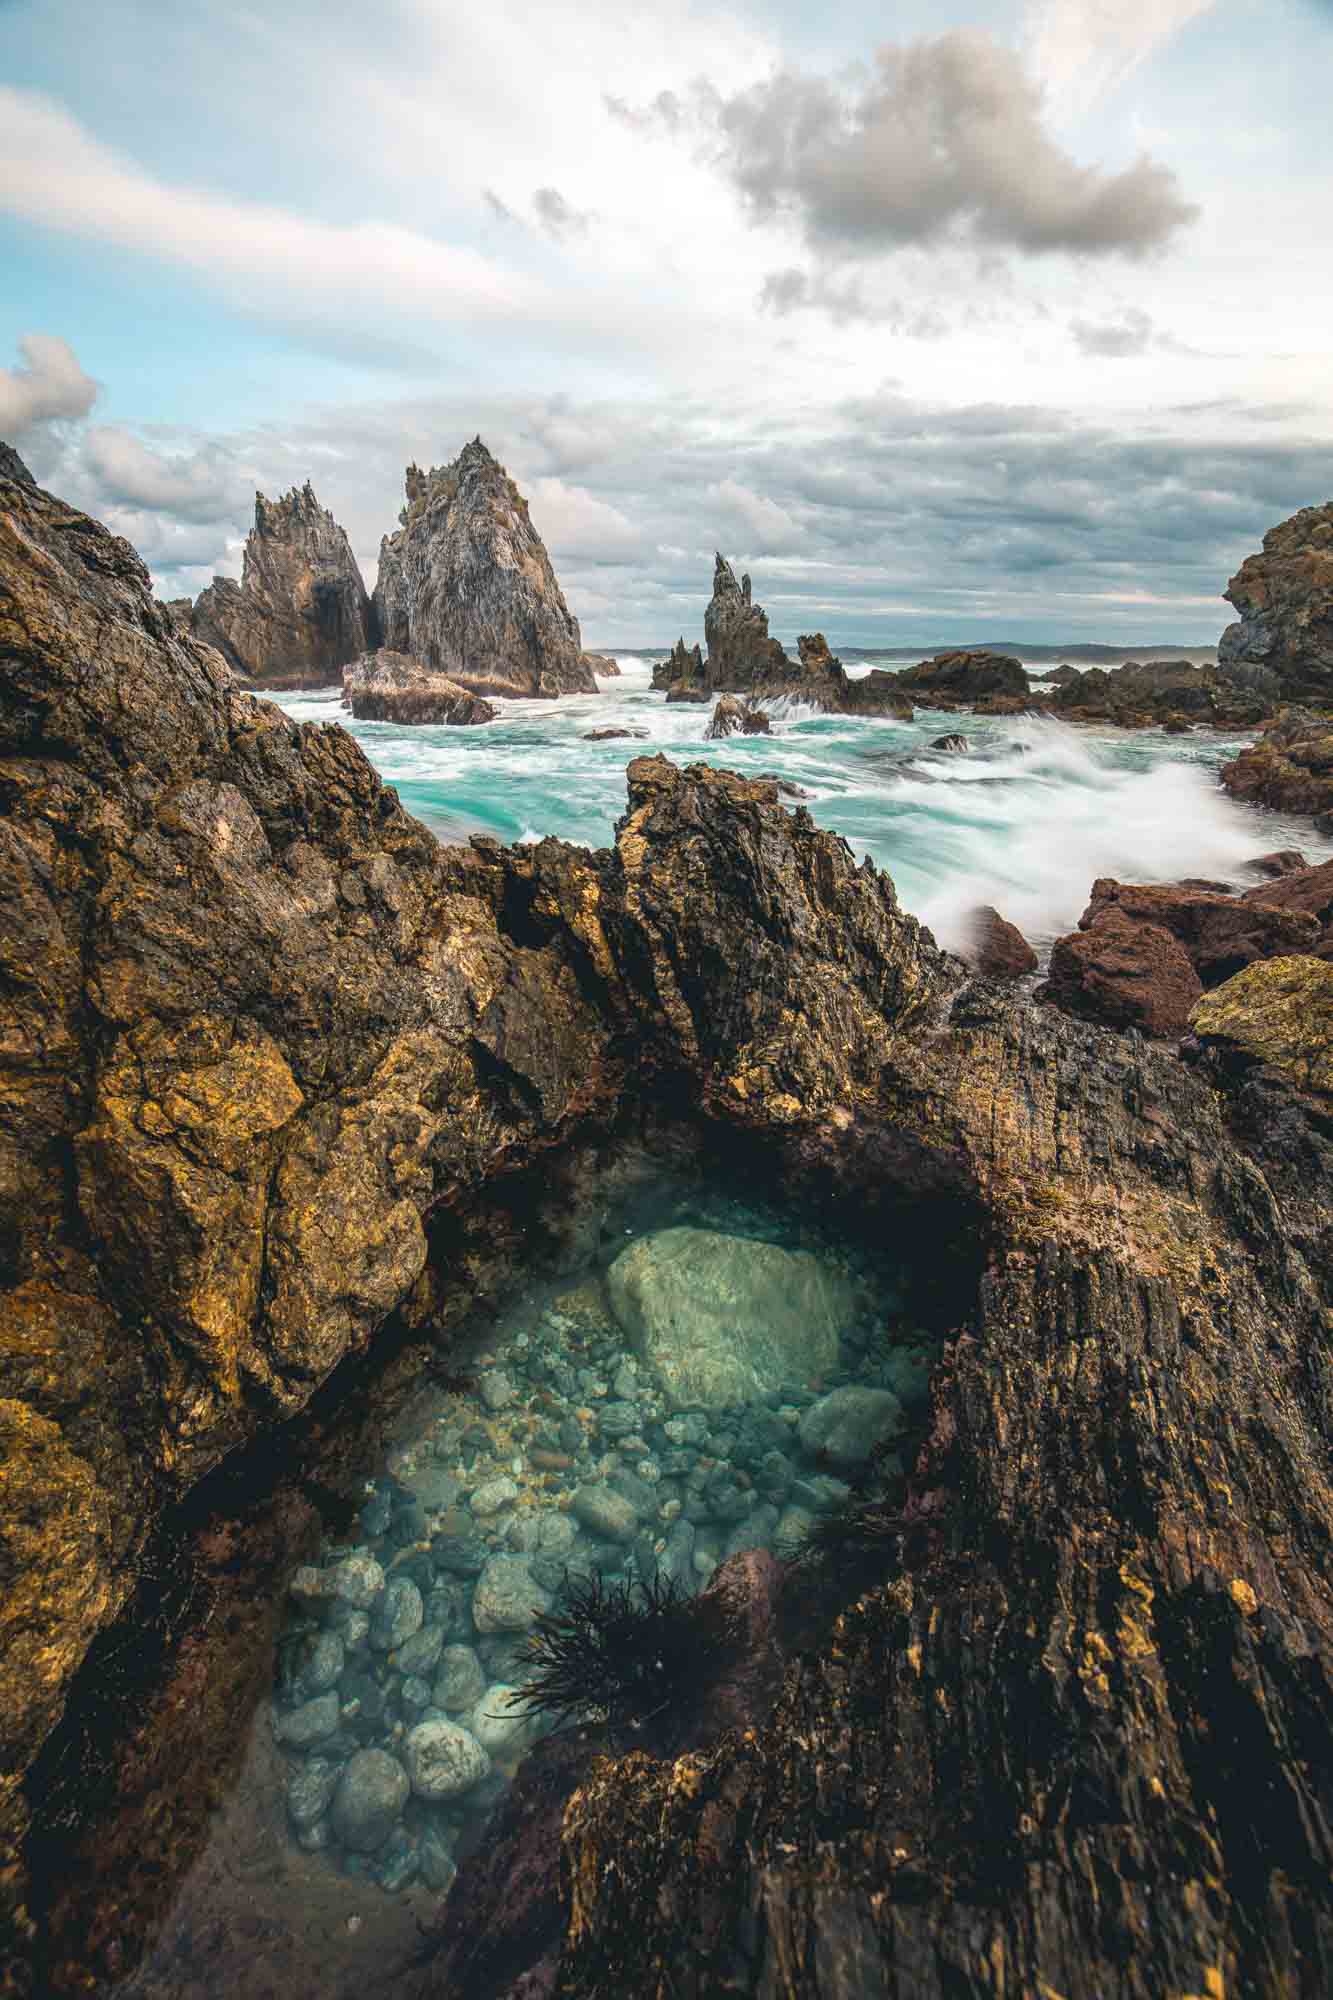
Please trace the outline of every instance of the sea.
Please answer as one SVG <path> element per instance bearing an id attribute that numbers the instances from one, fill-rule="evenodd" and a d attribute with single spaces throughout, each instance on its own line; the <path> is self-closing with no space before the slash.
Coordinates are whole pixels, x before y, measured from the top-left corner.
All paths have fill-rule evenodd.
<path id="1" fill-rule="evenodd" d="M 449 842 L 480 832 L 513 843 L 553 837 L 592 847 L 609 845 L 625 805 L 625 766 L 634 756 L 662 753 L 682 764 L 703 761 L 753 775 L 772 774 L 802 788 L 810 815 L 892 876 L 901 904 L 925 922 L 948 949 L 966 944 L 970 911 L 990 904 L 1020 928 L 1043 957 L 1052 940 L 1075 927 L 1097 876 L 1163 883 L 1189 876 L 1250 887 L 1247 863 L 1276 848 L 1297 847 L 1314 863 L 1333 858 L 1333 842 L 1314 836 L 1310 824 L 1235 802 L 1221 789 L 1217 771 L 1253 737 L 1201 729 L 1185 736 L 1070 725 L 1035 714 L 1001 718 L 919 709 L 911 722 L 830 716 L 790 703 L 771 704 L 772 735 L 705 741 L 712 704 L 671 704 L 651 687 L 652 666 L 665 650 L 614 653 L 621 674 L 600 681 L 597 694 L 501 702 L 499 718 L 485 725 L 412 727 L 354 720 L 342 707 L 339 687 L 273 696 L 294 719 L 342 722 L 411 812 Z M 909 662 L 847 647 L 841 656 L 850 676 Z M 965 753 L 931 747 L 945 734 L 967 738 Z M 1024 660 L 1034 678 L 1050 671 L 1050 653 Z M 590 742 L 591 730 L 629 729 L 638 735 Z"/>

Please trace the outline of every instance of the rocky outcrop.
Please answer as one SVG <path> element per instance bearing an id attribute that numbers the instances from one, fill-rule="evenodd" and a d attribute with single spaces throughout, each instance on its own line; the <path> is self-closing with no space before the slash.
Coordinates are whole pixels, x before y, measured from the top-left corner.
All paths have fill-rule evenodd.
<path id="1" fill-rule="evenodd" d="M 896 679 L 909 699 L 934 708 L 968 708 L 987 713 L 1018 713 L 1030 706 L 1028 675 L 1018 659 L 982 649 L 945 652 L 902 672 Z"/>
<path id="2" fill-rule="evenodd" d="M 697 645 L 688 650 L 681 637 L 667 660 L 654 667 L 652 686 L 666 692 L 668 701 L 707 701 L 717 693 L 745 694 L 752 702 L 798 701 L 832 713 L 861 714 L 910 719 L 914 711 L 897 675 L 877 668 L 864 678 L 851 679 L 821 633 L 800 636 L 797 659 L 792 661 L 779 642 L 769 637 L 767 614 L 753 602 L 748 574 L 738 581 L 729 561 L 716 553 L 713 595 L 705 614 L 706 659 Z"/>
<path id="3" fill-rule="evenodd" d="M 187 597 L 164 601 L 164 608 L 183 637 L 191 632 L 193 613 L 193 600 Z"/>
<path id="4" fill-rule="evenodd" d="M 1223 673 L 1272 687 L 1281 698 L 1327 705 L 1333 698 L 1333 503 L 1305 508 L 1264 534 L 1262 551 L 1247 558 L 1223 594 L 1240 613 L 1240 620 L 1226 627 L 1218 644 L 1218 663 Z"/>
<path id="5" fill-rule="evenodd" d="M 218 576 L 194 603 L 191 618 L 192 635 L 217 649 L 244 684 L 280 688 L 335 684 L 343 667 L 376 643 L 371 605 L 346 533 L 319 503 L 309 482 L 272 502 L 256 493 L 255 524 L 245 543 L 241 583 Z"/>
<path id="6" fill-rule="evenodd" d="M 1219 771 L 1221 782 L 1234 798 L 1285 812 L 1318 816 L 1333 814 L 1333 722 L 1304 708 L 1287 709 L 1257 740 Z"/>
<path id="7" fill-rule="evenodd" d="M 739 701 L 733 695 L 722 695 L 717 700 L 712 715 L 704 732 L 705 740 L 717 740 L 736 734 L 769 734 L 771 730 L 770 719 L 766 712 Z"/>
<path id="8" fill-rule="evenodd" d="M 0 439 L 0 480 L 32 487 L 36 483 L 30 471 L 17 451 L 10 445 Z"/>
<path id="9" fill-rule="evenodd" d="M 463 687 L 482 695 L 554 697 L 573 692 L 596 692 L 595 670 L 582 649 L 578 620 L 568 610 L 547 553 L 517 486 L 477 437 L 450 464 L 424 472 L 413 464 L 406 472 L 406 502 L 397 532 L 383 539 L 374 600 L 384 647 L 413 657 Z"/>
<path id="10" fill-rule="evenodd" d="M 471 725 L 491 721 L 500 711 L 490 702 L 409 657 L 383 649 L 351 663 L 343 672 L 344 704 L 357 719 L 390 721 L 405 725 Z"/>
<path id="11" fill-rule="evenodd" d="M 1171 730 L 1197 725 L 1248 729 L 1270 714 L 1272 703 L 1262 694 L 1237 686 L 1213 669 L 1182 661 L 1129 662 L 1110 672 L 1096 667 L 1072 676 L 1049 701 L 1050 711 L 1065 720 L 1130 728 L 1158 726 Z"/>
<path id="12" fill-rule="evenodd" d="M 970 914 L 968 940 L 961 953 L 968 964 L 984 978 L 1018 979 L 1038 969 L 1038 957 L 1020 930 L 991 906 L 980 906 Z"/>
<path id="13" fill-rule="evenodd" d="M 1243 1075 L 1255 1069 L 1270 1072 L 1320 1102 L 1325 1111 L 1333 1102 L 1333 967 L 1326 960 L 1292 955 L 1251 966 L 1199 1002 L 1190 1018 L 1190 1027 L 1205 1050 L 1222 1069 Z"/>
<path id="14" fill-rule="evenodd" d="M 595 653 L 585 653 L 583 657 L 586 664 L 597 678 L 621 677 L 621 669 L 619 663 L 613 656 Z"/>
<path id="15" fill-rule="evenodd" d="M 441 848 L 403 813 L 341 730 L 299 726 L 240 693 L 156 608 L 133 551 L 49 496 L 7 483 L 0 498 L 0 772 L 10 887 L 4 906 L 0 1338 L 0 1885 L 13 1907 L 13 1989 L 46 1944 L 25 1946 L 22 1770 L 54 1721 L 91 1634 L 118 1616 L 156 1509 L 242 1440 L 278 1423 L 385 1324 L 447 1323 L 485 1274 L 456 1233 L 488 1186 L 502 1228 L 506 1178 L 579 1133 L 593 1141 L 629 1103 L 696 1116 L 712 1149 L 770 1165 L 792 1192 L 928 1246 L 951 1339 L 931 1381 L 928 1429 L 881 1526 L 876 1561 L 789 1656 L 775 1703 L 673 1755 L 570 1741 L 557 1805 L 526 1814 L 510 1889 L 485 1907 L 531 1914 L 467 1991 L 486 2000 L 543 1963 L 565 2000 L 804 1991 L 839 2000 L 898 1990 L 929 2000 L 1048 1990 L 1071 2000 L 1136 2000 L 1147 1993 L 1322 1996 L 1333 1920 L 1323 1748 L 1333 1721 L 1333 1491 L 1327 1473 L 1329 1135 L 1278 1065 L 1238 1070 L 1200 1033 L 1197 1068 L 965 976 L 898 907 L 890 882 L 759 780 L 635 759 L 614 850 Z"/>

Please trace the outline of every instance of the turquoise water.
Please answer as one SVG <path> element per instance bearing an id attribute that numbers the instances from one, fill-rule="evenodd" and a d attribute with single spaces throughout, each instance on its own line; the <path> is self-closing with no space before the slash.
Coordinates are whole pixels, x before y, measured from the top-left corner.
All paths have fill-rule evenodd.
<path id="1" fill-rule="evenodd" d="M 1297 845 L 1314 861 L 1333 857 L 1333 843 L 1314 838 L 1308 825 L 1234 803 L 1218 787 L 1216 771 L 1249 737 L 1075 728 L 1042 718 L 986 718 L 922 710 L 910 723 L 773 709 L 774 735 L 706 743 L 707 705 L 673 704 L 650 689 L 650 664 L 622 655 L 622 676 L 603 681 L 597 695 L 502 703 L 500 718 L 484 726 L 411 728 L 351 720 L 334 689 L 274 697 L 288 713 L 302 720 L 342 721 L 407 806 L 447 840 L 482 831 L 508 842 L 554 836 L 592 846 L 607 845 L 625 805 L 624 767 L 631 757 L 662 751 L 678 762 L 706 761 L 753 774 L 773 772 L 807 790 L 809 812 L 892 875 L 903 905 L 924 919 L 947 946 L 964 942 L 968 909 L 993 903 L 1040 948 L 1076 923 L 1097 875 L 1166 882 L 1189 874 L 1243 883 L 1245 862 L 1275 847 Z M 931 739 L 957 731 L 969 739 L 966 755 L 931 751 Z M 585 741 L 587 731 L 611 727 L 643 731 L 642 740 Z"/>

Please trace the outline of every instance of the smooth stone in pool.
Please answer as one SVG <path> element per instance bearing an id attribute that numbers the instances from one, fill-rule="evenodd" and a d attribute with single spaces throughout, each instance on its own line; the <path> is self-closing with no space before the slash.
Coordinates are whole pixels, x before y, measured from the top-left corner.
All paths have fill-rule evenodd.
<path id="1" fill-rule="evenodd" d="M 410 1718 L 420 1716 L 432 1704 L 432 1689 L 427 1681 L 414 1675 L 405 1677 L 400 1685 L 399 1700 L 404 1714 Z"/>
<path id="2" fill-rule="evenodd" d="M 407 1642 L 422 1626 L 424 1614 L 423 1601 L 419 1588 L 410 1578 L 395 1575 L 388 1583 L 372 1619 L 369 1636 L 371 1646 L 378 1651 L 391 1651 Z"/>
<path id="3" fill-rule="evenodd" d="M 418 1871 L 419 1852 L 416 1844 L 404 1829 L 399 1829 L 391 1836 L 382 1855 L 378 1856 L 372 1877 L 385 1892 L 392 1894 L 400 1893 L 414 1879 Z"/>
<path id="4" fill-rule="evenodd" d="M 323 1631 L 313 1637 L 303 1651 L 299 1669 L 300 1680 L 309 1695 L 323 1694 L 335 1686 L 344 1671 L 345 1661 L 345 1648 L 342 1640 L 334 1631 Z"/>
<path id="5" fill-rule="evenodd" d="M 340 1775 L 340 1766 L 328 1759 L 316 1755 L 295 1768 L 289 1776 L 286 1790 L 287 1810 L 293 1825 L 299 1829 L 308 1828 L 323 1818 L 331 1803 Z"/>
<path id="6" fill-rule="evenodd" d="M 476 1652 L 469 1646 L 451 1645 L 444 1649 L 438 1674 L 434 1683 L 433 1700 L 438 1707 L 451 1712 L 462 1712 L 474 1707 L 485 1691 L 486 1676 Z"/>
<path id="7" fill-rule="evenodd" d="M 278 1742 L 293 1748 L 303 1748 L 334 1735 L 339 1726 L 340 1710 L 338 1695 L 334 1692 L 326 1692 L 282 1714 L 274 1714 L 273 1734 Z"/>
<path id="8" fill-rule="evenodd" d="M 432 1539 L 431 1552 L 437 1568 L 459 1577 L 468 1578 L 477 1576 L 484 1567 L 487 1557 L 486 1545 L 479 1535 L 451 1536 L 440 1534 Z"/>
<path id="9" fill-rule="evenodd" d="M 445 1641 L 445 1630 L 439 1624 L 426 1624 L 402 1644 L 392 1655 L 391 1664 L 405 1676 L 431 1676 L 438 1665 Z"/>
<path id="10" fill-rule="evenodd" d="M 418 1861 L 422 1878 L 430 1888 L 438 1892 L 443 1892 L 450 1888 L 457 1872 L 452 1853 L 440 1831 L 432 1826 L 422 1837 L 418 1851 Z"/>
<path id="11" fill-rule="evenodd" d="M 346 1654 L 351 1654 L 363 1646 L 368 1639 L 370 1619 L 367 1613 L 340 1602 L 330 1618 L 329 1627 L 340 1638 Z"/>
<path id="12" fill-rule="evenodd" d="M 508 1407 L 515 1399 L 517 1392 L 512 1378 L 503 1370 L 496 1368 L 483 1373 L 480 1380 L 479 1393 L 482 1402 L 488 1410 L 495 1412 Z"/>
<path id="13" fill-rule="evenodd" d="M 629 1502 L 639 1519 L 647 1519 L 655 1513 L 657 1505 L 657 1495 L 652 1485 L 624 1467 L 618 1467 L 609 1474 L 606 1483 L 610 1490 Z"/>
<path id="14" fill-rule="evenodd" d="M 436 1512 L 454 1506 L 461 1490 L 458 1480 L 437 1464 L 426 1464 L 405 1475 L 404 1483 L 409 1487 L 416 1501 L 429 1512 Z"/>
<path id="15" fill-rule="evenodd" d="M 396 1824 L 410 1793 L 409 1777 L 402 1764 L 382 1748 L 368 1748 L 357 1751 L 344 1767 L 335 1790 L 329 1816 L 333 1831 L 343 1846 L 355 1853 L 370 1853 L 383 1846 Z"/>
<path id="16" fill-rule="evenodd" d="M 484 1482 L 473 1491 L 470 1502 L 472 1512 L 479 1517 L 486 1517 L 515 1502 L 519 1496 L 519 1488 L 512 1478 L 502 1477 Z"/>
<path id="17" fill-rule="evenodd" d="M 355 1610 L 368 1611 L 385 1587 L 384 1571 L 378 1561 L 368 1554 L 356 1553 L 346 1557 L 332 1569 L 334 1591 L 337 1597 Z"/>
<path id="18" fill-rule="evenodd" d="M 558 1555 L 566 1553 L 572 1548 L 577 1538 L 577 1529 L 574 1522 L 565 1514 L 552 1511 L 543 1513 L 536 1517 L 538 1528 L 538 1547 L 545 1555 Z"/>
<path id="19" fill-rule="evenodd" d="M 631 1541 L 637 1529 L 638 1518 L 634 1505 L 607 1485 L 592 1484 L 579 1487 L 570 1501 L 570 1513 L 592 1534 L 602 1539 L 623 1542 Z"/>
<path id="20" fill-rule="evenodd" d="M 617 1401 L 605 1404 L 599 1413 L 599 1425 L 602 1435 L 609 1440 L 616 1440 L 633 1435 L 638 1430 L 640 1415 L 637 1405 L 629 1402 Z"/>
<path id="21" fill-rule="evenodd" d="M 307 1564 L 299 1567 L 293 1575 L 288 1587 L 290 1596 L 297 1609 L 308 1614 L 318 1614 L 327 1609 L 336 1596 L 334 1576 L 329 1571 Z"/>
<path id="22" fill-rule="evenodd" d="M 825 1374 L 836 1365 L 840 1333 L 857 1315 L 857 1293 L 848 1279 L 812 1253 L 691 1227 L 674 1227 L 643 1236 L 624 1250 L 606 1272 L 607 1290 L 618 1322 L 676 1410 L 697 1404 L 711 1410 L 751 1401 L 790 1380 Z"/>
<path id="23" fill-rule="evenodd" d="M 404 1762 L 413 1792 L 427 1801 L 457 1796 L 468 1791 L 488 1775 L 491 1767 L 487 1752 L 468 1729 L 454 1721 L 422 1721 L 407 1733 L 403 1745 Z"/>
<path id="24" fill-rule="evenodd" d="M 501 1758 L 526 1744 L 530 1733 L 531 1711 L 515 1699 L 518 1690 L 511 1684 L 497 1683 L 489 1688 L 468 1719 L 468 1727 L 490 1756 Z"/>
<path id="25" fill-rule="evenodd" d="M 533 1576 L 526 1557 L 518 1554 L 496 1554 L 489 1559 L 478 1580 L 472 1604 L 473 1621 L 479 1633 L 526 1630 L 540 1613 L 549 1608 L 549 1598 Z"/>
<path id="26" fill-rule="evenodd" d="M 841 1468 L 855 1467 L 868 1461 L 877 1447 L 903 1428 L 903 1409 L 898 1397 L 888 1390 L 851 1385 L 832 1390 L 805 1412 L 798 1429 L 803 1450 Z"/>

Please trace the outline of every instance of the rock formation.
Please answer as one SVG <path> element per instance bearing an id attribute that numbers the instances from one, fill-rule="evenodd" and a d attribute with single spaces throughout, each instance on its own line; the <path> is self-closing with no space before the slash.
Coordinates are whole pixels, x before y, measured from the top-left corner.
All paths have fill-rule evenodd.
<path id="1" fill-rule="evenodd" d="M 668 701 L 707 701 L 716 693 L 745 694 L 754 702 L 799 701 L 831 712 L 912 718 L 912 705 L 902 688 L 900 676 L 878 669 L 853 681 L 829 648 L 823 633 L 800 636 L 795 662 L 768 633 L 767 613 L 752 601 L 750 576 L 737 579 L 729 561 L 716 553 L 713 595 L 705 612 L 706 660 L 697 645 L 687 650 L 682 636 L 669 658 L 654 669 L 652 686 L 666 691 Z"/>
<path id="2" fill-rule="evenodd" d="M 1250 728 L 1270 714 L 1272 703 L 1260 693 L 1235 685 L 1215 669 L 1181 661 L 1128 662 L 1111 672 L 1095 667 L 1071 677 L 1046 704 L 1060 719 L 1135 727 L 1163 726 L 1169 729 L 1195 724 L 1229 728 Z"/>
<path id="3" fill-rule="evenodd" d="M 1322 1995 L 1333 1927 L 1325 1747 L 1333 1718 L 1327 1190 L 1333 1169 L 1322 1071 L 1303 1055 L 1324 1032 L 1323 962 L 1287 956 L 1239 975 L 1284 981 L 1283 1046 L 1248 1054 L 1242 1018 L 1197 1017 L 1196 1066 L 966 976 L 897 905 L 890 882 L 761 781 L 637 758 L 614 849 L 441 847 L 403 812 L 343 731 L 297 724 L 239 692 L 157 606 L 130 547 L 47 495 L 9 481 L 0 488 L 0 828 L 8 869 L 0 964 L 9 1024 L 0 1052 L 0 1876 L 9 1911 L 11 1992 L 86 1992 L 125 1976 L 133 1933 L 115 1883 L 62 1863 L 60 1825 L 43 1825 L 44 1902 L 28 1902 L 25 1830 L 52 1764 L 20 1788 L 94 1634 L 120 1617 L 162 1509 L 244 1441 L 283 1422 L 381 1329 L 450 1324 L 485 1278 L 481 1230 L 513 1229 L 514 1176 L 636 1111 L 699 1121 L 708 1146 L 769 1165 L 801 1201 L 844 1204 L 874 1230 L 908 1230 L 948 1282 L 953 1336 L 930 1383 L 929 1424 L 874 1570 L 789 1657 L 775 1706 L 673 1758 L 568 1739 L 560 1810 L 533 1810 L 494 1911 L 520 1913 L 469 2000 L 490 2000 L 543 1964 L 564 2000 L 770 1992 L 1139 2000 L 1146 1994 Z M 130 1759 L 103 1797 L 122 1844 L 179 1869 L 189 1800 L 141 1794 L 148 1753 L 130 1712 L 108 1718 L 100 1754 Z M 167 1652 L 224 1629 L 228 1688 L 270 1656 L 263 1620 L 214 1618 L 212 1601 L 184 1611 Z M 55 1896 L 102 1896 L 100 1919 L 54 1935 Z M 215 1684 L 184 1678 L 162 1713 L 179 1734 Z M 449 1915 L 475 1942 L 477 1901 L 464 1883 Z M 140 1636 L 122 1623 L 106 1640 L 121 1658 Z M 438 1992 L 465 1990 L 441 1959 Z"/>
<path id="4" fill-rule="evenodd" d="M 484 695 L 553 697 L 574 692 L 597 692 L 593 666 L 583 652 L 578 622 L 568 610 L 544 546 L 518 488 L 478 437 L 450 464 L 424 472 L 413 464 L 406 472 L 406 502 L 399 529 L 382 541 L 375 601 L 384 646 L 416 658 L 465 688 Z"/>
<path id="5" fill-rule="evenodd" d="M 1221 783 L 1235 798 L 1289 813 L 1333 816 L 1333 722 L 1299 706 L 1286 711 L 1259 736 L 1258 740 L 1220 770 Z"/>
<path id="6" fill-rule="evenodd" d="M 493 704 L 418 661 L 386 648 L 350 663 L 343 671 L 344 704 L 357 719 L 390 721 L 406 725 L 452 724 L 462 726 L 492 721 L 499 712 Z"/>
<path id="7" fill-rule="evenodd" d="M 1022 977 L 1038 969 L 1038 957 L 1020 930 L 991 906 L 980 906 L 972 914 L 969 927 L 970 934 L 962 955 L 975 971 L 987 978 L 1010 979 Z"/>
<path id="8" fill-rule="evenodd" d="M 587 665 L 597 678 L 621 677 L 621 669 L 618 662 L 613 656 L 595 653 L 585 653 L 583 657 Z"/>
<path id="9" fill-rule="evenodd" d="M 338 681 L 343 665 L 372 648 L 375 638 L 371 604 L 345 532 L 319 503 L 309 482 L 272 502 L 256 493 L 254 526 L 245 543 L 241 584 L 219 576 L 195 601 L 190 624 L 194 636 L 217 649 L 243 683 L 274 688 L 322 686 Z"/>
<path id="10" fill-rule="evenodd" d="M 1240 619 L 1223 630 L 1218 649 L 1219 668 L 1243 682 L 1256 679 L 1265 685 L 1269 676 L 1276 691 L 1285 699 L 1328 704 L 1333 698 L 1333 502 L 1301 510 L 1264 534 L 1262 552 L 1247 557 L 1223 595 L 1240 613 Z"/>
<path id="11" fill-rule="evenodd" d="M 720 695 L 704 733 L 705 740 L 717 740 L 736 734 L 769 734 L 771 730 L 770 718 L 764 711 L 739 701 L 730 694 Z"/>
<path id="12" fill-rule="evenodd" d="M 0 479 L 28 486 L 36 486 L 33 476 L 17 451 L 10 445 L 0 439 Z"/>
<path id="13" fill-rule="evenodd" d="M 1028 676 L 1018 659 L 981 649 L 941 653 L 896 676 L 906 696 L 926 706 L 940 708 L 968 708 L 989 713 L 1019 713 L 1030 706 Z"/>

